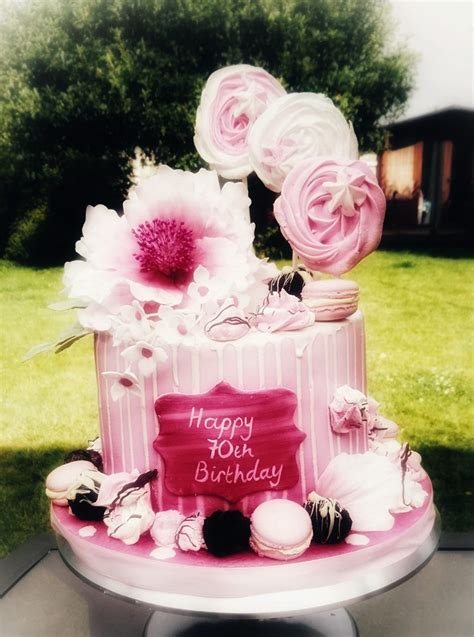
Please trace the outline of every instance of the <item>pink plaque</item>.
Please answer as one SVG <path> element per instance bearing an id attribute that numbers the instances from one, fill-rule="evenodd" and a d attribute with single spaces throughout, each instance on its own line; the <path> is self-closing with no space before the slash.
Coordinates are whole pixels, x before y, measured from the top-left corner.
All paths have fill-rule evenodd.
<path id="1" fill-rule="evenodd" d="M 257 491 L 289 489 L 299 481 L 299 472 L 295 456 L 299 446 L 306 436 L 294 425 L 293 416 L 296 406 L 296 394 L 285 388 L 279 388 L 251 391 L 241 391 L 222 381 L 206 393 L 193 395 L 174 393 L 164 394 L 154 404 L 159 423 L 159 434 L 154 442 L 154 448 L 163 457 L 165 468 L 165 486 L 174 495 L 207 495 L 218 496 L 233 502 Z"/>

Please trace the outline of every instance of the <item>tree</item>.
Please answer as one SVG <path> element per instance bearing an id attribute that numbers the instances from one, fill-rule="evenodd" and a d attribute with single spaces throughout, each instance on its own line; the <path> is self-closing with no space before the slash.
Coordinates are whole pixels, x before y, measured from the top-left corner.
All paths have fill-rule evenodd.
<path id="1" fill-rule="evenodd" d="M 209 74 L 220 66 L 242 62 L 263 66 L 293 91 L 326 92 L 354 124 L 362 148 L 374 148 L 381 140 L 380 120 L 397 115 L 406 100 L 412 83 L 412 60 L 405 51 L 389 48 L 391 23 L 387 3 L 380 0 L 184 0 L 40 0 L 21 3 L 3 0 L 0 27 L 0 204 L 7 254 L 35 262 L 58 262 L 72 256 L 74 241 L 79 235 L 86 205 L 100 203 L 118 207 L 129 185 L 130 161 L 136 146 L 165 163 L 178 167 L 194 168 L 201 164 L 192 142 L 195 112 L 202 87 Z"/>

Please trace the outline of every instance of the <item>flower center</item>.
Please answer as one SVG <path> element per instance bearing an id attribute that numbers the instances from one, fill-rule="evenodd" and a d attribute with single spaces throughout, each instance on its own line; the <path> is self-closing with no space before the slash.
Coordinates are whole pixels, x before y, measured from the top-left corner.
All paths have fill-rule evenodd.
<path id="1" fill-rule="evenodd" d="M 193 258 L 195 249 L 193 237 L 193 231 L 185 226 L 184 222 L 179 222 L 173 219 L 156 219 L 141 224 L 132 231 L 140 250 L 133 256 L 140 264 L 140 271 L 145 272 L 158 272 L 168 277 L 175 279 L 191 270 L 194 264 Z"/>

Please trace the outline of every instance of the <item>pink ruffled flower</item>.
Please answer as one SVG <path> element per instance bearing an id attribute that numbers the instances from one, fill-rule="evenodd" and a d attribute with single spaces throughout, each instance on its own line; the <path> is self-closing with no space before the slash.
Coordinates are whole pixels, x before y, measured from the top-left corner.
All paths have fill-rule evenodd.
<path id="1" fill-rule="evenodd" d="M 222 176 L 228 179 L 240 179 L 246 177 L 251 171 L 248 155 L 248 136 L 253 124 L 269 104 L 286 93 L 279 82 L 268 73 L 260 68 L 242 64 L 227 67 L 214 72 L 209 78 L 203 91 L 197 114 L 194 140 L 196 148 L 203 159 Z"/>
<path id="2" fill-rule="evenodd" d="M 288 294 L 285 290 L 269 294 L 255 316 L 251 318 L 251 323 L 259 332 L 291 331 L 302 329 L 314 323 L 314 314 L 296 296 Z"/>
<path id="3" fill-rule="evenodd" d="M 110 315 L 118 315 L 124 306 L 132 306 L 136 300 L 144 309 L 149 304 L 157 311 L 159 306 L 186 307 L 195 303 L 193 296 L 199 296 L 200 281 L 205 273 L 208 284 L 205 299 L 217 292 L 215 282 L 219 282 L 219 292 L 224 298 L 232 288 L 243 290 L 252 285 L 264 275 L 264 265 L 252 251 L 253 225 L 247 222 L 249 201 L 244 184 L 227 183 L 221 189 L 216 173 L 202 170 L 195 174 L 161 166 L 155 175 L 139 185 L 125 202 L 123 217 L 103 206 L 88 207 L 82 238 L 76 245 L 77 252 L 86 260 L 69 262 L 65 267 L 64 283 L 69 297 L 81 300 L 87 307 L 80 312 L 88 328 L 99 331 L 110 329 Z"/>
<path id="4" fill-rule="evenodd" d="M 276 201 L 274 207 L 275 216 L 284 235 L 308 269 L 338 276 L 348 271 L 377 247 L 380 241 L 386 204 L 384 195 L 368 165 L 360 161 L 326 159 L 309 159 L 301 163 L 292 170 L 284 182 L 281 195 Z"/>
<path id="5" fill-rule="evenodd" d="M 352 388 L 348 385 L 344 385 L 336 389 L 333 399 L 329 406 L 329 411 L 331 427 L 336 434 L 349 433 L 352 429 L 356 429 L 360 428 L 367 423 L 368 415 L 367 407 L 368 403 L 366 396 L 358 390 Z"/>

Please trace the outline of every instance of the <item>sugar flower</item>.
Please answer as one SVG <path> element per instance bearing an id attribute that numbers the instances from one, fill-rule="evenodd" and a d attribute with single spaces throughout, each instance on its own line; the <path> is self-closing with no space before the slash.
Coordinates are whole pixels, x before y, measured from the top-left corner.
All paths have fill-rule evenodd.
<path id="1" fill-rule="evenodd" d="M 215 295 L 219 295 L 226 289 L 225 282 L 217 278 L 211 278 L 208 270 L 202 266 L 200 264 L 196 269 L 193 276 L 193 281 L 189 284 L 188 291 L 188 295 L 190 299 L 196 302 L 197 306 L 202 306 L 211 298 Z"/>
<path id="2" fill-rule="evenodd" d="M 196 148 L 203 159 L 222 176 L 228 179 L 240 179 L 245 177 L 252 171 L 248 155 L 248 136 L 253 124 L 270 103 L 286 92 L 275 78 L 261 68 L 241 64 L 227 67 L 214 72 L 209 78 L 203 91 L 196 117 L 196 124 L 194 140 Z"/>
<path id="3" fill-rule="evenodd" d="M 140 341 L 122 351 L 122 355 L 129 364 L 136 363 L 141 374 L 146 377 L 151 375 L 156 369 L 157 363 L 167 361 L 168 355 L 162 347 L 156 346 L 144 341 Z"/>
<path id="4" fill-rule="evenodd" d="M 115 402 L 121 399 L 127 395 L 127 393 L 136 394 L 140 395 L 140 385 L 137 376 L 129 370 L 122 372 L 116 372 L 114 371 L 102 372 L 102 375 L 107 378 L 113 379 L 114 381 L 110 386 L 110 393 L 113 401 Z"/>
<path id="5" fill-rule="evenodd" d="M 204 170 L 192 173 L 161 166 L 155 175 L 140 184 L 125 202 L 123 216 L 103 206 L 88 207 L 81 240 L 76 243 L 76 250 L 85 260 L 66 263 L 64 281 L 68 297 L 80 299 L 87 307 L 81 311 L 81 317 L 88 328 L 98 331 L 110 329 L 110 315 L 118 316 L 124 306 L 130 307 L 134 326 L 144 318 L 136 308 L 136 302 L 143 308 L 150 305 L 157 309 L 164 306 L 183 309 L 195 303 L 204 272 L 208 278 L 209 295 L 222 294 L 224 298 L 231 287 L 243 291 L 259 280 L 264 271 L 264 264 L 253 254 L 252 245 L 254 226 L 248 222 L 249 199 L 244 184 L 227 183 L 221 189 L 216 173 Z M 140 333 L 137 340 L 144 340 L 144 334 Z"/>

